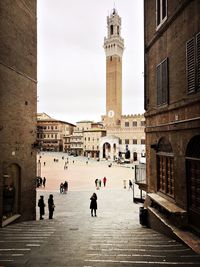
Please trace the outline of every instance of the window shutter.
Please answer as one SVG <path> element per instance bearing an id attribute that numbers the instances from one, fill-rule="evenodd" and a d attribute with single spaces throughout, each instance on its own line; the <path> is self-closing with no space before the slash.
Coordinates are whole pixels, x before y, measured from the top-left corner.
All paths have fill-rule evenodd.
<path id="1" fill-rule="evenodd" d="M 191 93 L 195 91 L 195 42 L 193 37 L 192 39 L 187 42 L 186 44 L 186 48 L 187 66 L 187 87 L 188 93 Z"/>
<path id="2" fill-rule="evenodd" d="M 164 104 L 168 103 L 168 59 L 166 59 L 162 64 L 162 104 Z"/>
<path id="3" fill-rule="evenodd" d="M 199 32 L 196 36 L 196 77 L 197 87 L 197 91 L 200 91 L 200 34 Z"/>
<path id="4" fill-rule="evenodd" d="M 160 63 L 157 67 L 156 75 L 157 81 L 157 103 L 159 106 L 162 102 L 162 76 L 161 78 L 162 72 L 162 66 Z"/>

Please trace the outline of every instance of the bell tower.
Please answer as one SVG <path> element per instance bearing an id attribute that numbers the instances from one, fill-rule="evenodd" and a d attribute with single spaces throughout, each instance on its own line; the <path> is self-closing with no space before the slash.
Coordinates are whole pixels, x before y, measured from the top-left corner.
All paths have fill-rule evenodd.
<path id="1" fill-rule="evenodd" d="M 121 119 L 122 111 L 122 57 L 124 49 L 124 41 L 121 36 L 121 19 L 117 12 L 115 8 L 114 8 L 111 13 L 107 18 L 107 37 L 104 38 L 104 48 L 106 56 L 106 116 L 104 116 L 104 124 L 107 126 L 115 126 L 119 125 Z"/>

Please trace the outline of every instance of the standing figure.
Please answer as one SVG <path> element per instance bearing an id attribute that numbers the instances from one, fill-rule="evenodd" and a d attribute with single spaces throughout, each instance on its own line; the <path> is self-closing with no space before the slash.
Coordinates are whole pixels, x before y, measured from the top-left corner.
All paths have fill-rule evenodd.
<path id="1" fill-rule="evenodd" d="M 101 179 L 98 180 L 99 184 L 99 187 L 101 187 Z"/>
<path id="2" fill-rule="evenodd" d="M 49 215 L 49 219 L 53 219 L 53 214 L 55 206 L 54 203 L 53 196 L 51 193 L 49 196 L 48 203 Z"/>
<path id="3" fill-rule="evenodd" d="M 61 183 L 60 186 L 60 193 L 63 193 L 63 183 Z"/>
<path id="4" fill-rule="evenodd" d="M 96 193 L 93 193 L 93 194 L 90 199 L 91 201 L 90 205 L 91 213 L 92 218 L 93 216 L 93 212 L 94 210 L 94 215 L 96 218 L 97 214 L 96 216 L 97 204 L 97 197 Z"/>
<path id="5" fill-rule="evenodd" d="M 104 188 L 106 185 L 107 178 L 105 176 L 103 179 Z"/>
<path id="6" fill-rule="evenodd" d="M 42 217 L 45 213 L 45 209 L 44 196 L 40 196 L 40 198 L 38 202 L 38 205 L 40 213 L 40 220 L 41 220 L 44 218 Z"/>
<path id="7" fill-rule="evenodd" d="M 65 195 L 67 193 L 68 189 L 68 182 L 66 180 L 63 185 Z"/>
<path id="8" fill-rule="evenodd" d="M 46 183 L 46 178 L 44 176 L 43 181 L 43 187 L 45 187 Z"/>

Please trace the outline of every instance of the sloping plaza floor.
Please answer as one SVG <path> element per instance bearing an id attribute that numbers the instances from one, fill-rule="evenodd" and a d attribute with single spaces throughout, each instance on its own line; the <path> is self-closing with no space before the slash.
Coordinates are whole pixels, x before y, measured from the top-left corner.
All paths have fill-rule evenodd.
<path id="1" fill-rule="evenodd" d="M 42 170 L 42 177 L 47 177 L 47 184 L 45 189 L 41 188 L 37 190 L 37 197 L 43 194 L 46 204 L 49 194 L 53 194 L 56 207 L 53 220 L 49 220 L 47 206 L 44 220 L 40 220 L 10 225 L 0 231 L 0 266 L 22 266 L 39 267 L 46 266 L 51 267 L 68 266 L 72 267 L 125 266 L 200 266 L 200 255 L 195 254 L 191 249 L 180 243 L 150 229 L 143 227 L 139 224 L 139 204 L 134 204 L 132 198 L 134 193 L 127 188 L 123 188 L 123 180 L 133 178 L 133 170 L 129 168 L 113 166 L 110 169 L 105 162 L 97 162 L 90 160 L 86 165 L 86 159 L 80 158 L 70 158 L 69 169 L 64 171 L 64 160 L 61 159 L 61 154 L 48 154 L 42 155 L 41 162 L 45 161 L 46 163 Z M 89 207 L 90 201 L 90 197 L 93 192 L 97 192 L 98 204 L 97 217 L 91 217 Z M 107 178 L 107 185 L 97 190 L 94 183 L 95 178 L 103 178 L 104 174 Z M 69 191 L 65 194 L 60 194 L 59 189 L 59 184 L 65 180 L 69 181 Z M 54 162 L 53 158 L 59 156 L 59 162 Z"/>

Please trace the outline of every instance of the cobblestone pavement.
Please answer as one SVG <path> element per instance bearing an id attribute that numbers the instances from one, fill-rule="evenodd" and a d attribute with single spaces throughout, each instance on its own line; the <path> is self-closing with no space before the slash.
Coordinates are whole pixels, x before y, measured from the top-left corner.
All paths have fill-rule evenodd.
<path id="1" fill-rule="evenodd" d="M 66 194 L 61 194 L 58 192 L 54 192 L 54 196 L 56 208 L 53 220 L 48 220 L 48 214 L 45 214 L 45 219 L 41 221 L 26 222 L 9 226 L 0 230 L 0 265 L 5 266 L 18 266 L 41 267 L 46 266 L 50 267 L 65 266 L 76 267 L 80 266 L 84 267 L 105 266 L 174 266 L 200 266 L 200 255 L 196 254 L 187 247 L 180 243 L 152 230 L 139 225 L 138 215 L 139 205 L 132 202 L 132 192 L 128 190 L 101 188 L 100 190 L 96 190 L 98 198 L 98 208 L 97 217 L 91 217 L 89 207 L 89 199 L 93 191 L 73 191 Z M 38 197 L 42 192 L 46 202 L 50 191 L 40 191 Z"/>
<path id="2" fill-rule="evenodd" d="M 46 205 L 49 194 L 53 193 L 56 207 L 53 220 L 48 220 L 48 211 L 46 206 L 46 213 L 43 220 L 33 221 L 15 224 L 0 229 L 0 266 L 10 267 L 14 266 L 21 267 L 25 266 L 32 267 L 62 267 L 66 266 L 73 267 L 95 267 L 148 266 L 200 266 L 200 255 L 195 254 L 191 249 L 180 243 L 150 229 L 143 227 L 139 224 L 139 204 L 133 204 L 132 198 L 133 192 L 127 188 L 123 189 L 123 179 L 130 179 L 133 171 L 129 168 L 114 166 L 110 168 L 104 163 L 97 163 L 91 160 L 87 166 L 84 159 L 74 159 L 70 158 L 70 164 L 67 172 L 63 170 L 63 161 L 59 160 L 58 164 L 53 162 L 52 157 L 57 157 L 59 154 L 48 154 L 47 157 L 41 157 L 46 164 L 42 171 L 42 176 L 47 176 L 47 184 L 46 189 L 42 188 L 37 191 L 37 199 L 40 195 L 44 195 Z M 90 198 L 93 192 L 97 192 L 98 202 L 98 206 L 97 217 L 91 217 L 89 208 Z M 107 175 L 108 181 L 107 186 L 96 190 L 94 186 L 94 180 L 102 176 Z M 67 179 L 70 183 L 68 194 L 61 194 L 56 190 L 63 179 Z"/>

